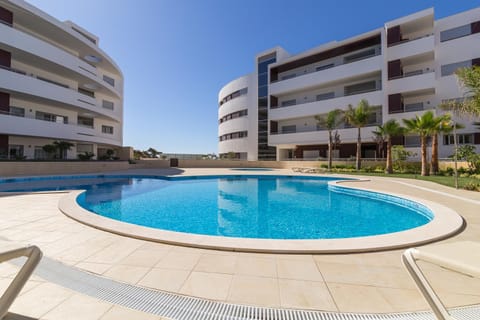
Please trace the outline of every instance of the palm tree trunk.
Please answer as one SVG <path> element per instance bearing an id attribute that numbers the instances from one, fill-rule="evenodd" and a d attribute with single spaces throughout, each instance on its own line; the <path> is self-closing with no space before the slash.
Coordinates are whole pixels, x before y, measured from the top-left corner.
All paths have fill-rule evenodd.
<path id="1" fill-rule="evenodd" d="M 331 171 L 332 163 L 332 132 L 333 131 L 329 130 L 329 135 L 328 152 L 328 171 Z"/>
<path id="2" fill-rule="evenodd" d="M 392 160 L 392 156 L 391 152 L 392 146 L 391 141 L 391 137 L 388 137 L 387 140 L 387 150 L 386 161 L 386 165 L 385 172 L 388 174 L 392 174 L 393 172 Z"/>
<path id="3" fill-rule="evenodd" d="M 357 171 L 360 170 L 361 166 L 361 129 L 359 126 L 358 131 L 357 143 L 356 158 L 356 169 Z"/>
<path id="4" fill-rule="evenodd" d="M 438 134 L 434 134 L 432 137 L 432 151 L 430 168 L 430 172 L 435 175 L 438 174 L 439 169 L 438 150 Z"/>
<path id="5" fill-rule="evenodd" d="M 427 137 L 424 135 L 422 135 L 421 138 L 421 175 L 424 176 L 428 176 L 429 174 L 428 170 L 427 155 Z"/>

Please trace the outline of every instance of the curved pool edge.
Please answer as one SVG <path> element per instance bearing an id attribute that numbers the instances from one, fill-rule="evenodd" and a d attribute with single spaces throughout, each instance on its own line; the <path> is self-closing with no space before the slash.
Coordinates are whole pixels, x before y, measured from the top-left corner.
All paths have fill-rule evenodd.
<path id="1" fill-rule="evenodd" d="M 58 207 L 65 215 L 79 222 L 101 230 L 138 239 L 177 245 L 207 249 L 248 252 L 277 253 L 347 253 L 380 251 L 397 249 L 419 245 L 445 239 L 458 233 L 464 226 L 464 219 L 453 210 L 447 207 L 427 200 L 390 192 L 380 192 L 364 188 L 358 188 L 344 185 L 344 183 L 362 181 L 366 180 L 337 180 L 328 182 L 338 187 L 390 195 L 412 201 L 423 205 L 434 213 L 434 219 L 425 225 L 404 231 L 382 235 L 339 239 L 303 240 L 286 240 L 239 238 L 191 234 L 164 230 L 141 226 L 106 218 L 82 208 L 76 201 L 77 196 L 85 191 L 79 190 L 72 191 L 60 199 Z"/>

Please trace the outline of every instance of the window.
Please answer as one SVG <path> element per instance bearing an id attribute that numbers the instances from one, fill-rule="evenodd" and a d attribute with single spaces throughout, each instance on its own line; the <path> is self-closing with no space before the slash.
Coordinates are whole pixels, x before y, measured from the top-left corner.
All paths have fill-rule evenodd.
<path id="1" fill-rule="evenodd" d="M 359 60 L 365 59 L 369 57 L 371 57 L 375 55 L 375 48 L 371 48 L 371 49 L 366 50 L 347 56 L 344 57 L 344 63 L 348 63 L 353 62 Z"/>
<path id="2" fill-rule="evenodd" d="M 294 72 L 293 74 L 285 75 L 281 77 L 281 80 L 285 80 L 293 78 L 297 77 L 296 76 L 296 75 Z"/>
<path id="3" fill-rule="evenodd" d="M 473 144 L 474 140 L 473 138 L 473 134 L 457 134 L 457 144 Z M 444 138 L 444 145 L 452 145 L 455 143 L 454 140 L 454 136 L 452 135 L 444 135 L 443 140 Z"/>
<path id="4" fill-rule="evenodd" d="M 441 66 L 441 77 L 451 75 L 455 73 L 457 69 L 467 67 L 467 68 L 472 66 L 472 62 L 471 60 L 467 60 L 467 61 L 458 62 Z"/>
<path id="5" fill-rule="evenodd" d="M 93 145 L 91 144 L 77 144 L 76 149 L 77 153 L 83 153 L 88 152 L 93 153 Z"/>
<path id="6" fill-rule="evenodd" d="M 316 101 L 320 101 L 334 98 L 335 97 L 335 93 L 333 92 L 326 92 L 328 93 L 323 93 L 316 96 Z"/>
<path id="7" fill-rule="evenodd" d="M 226 96 L 219 102 L 219 106 L 221 106 L 228 101 L 234 98 L 244 95 L 248 93 L 248 87 L 241 89 L 234 92 Z"/>
<path id="8" fill-rule="evenodd" d="M 114 129 L 113 126 L 110 126 L 102 125 L 102 133 L 109 134 L 113 134 Z"/>
<path id="9" fill-rule="evenodd" d="M 296 125 L 289 125 L 287 126 L 282 126 L 281 128 L 281 132 L 284 133 L 296 133 Z"/>
<path id="10" fill-rule="evenodd" d="M 419 111 L 424 110 L 424 106 L 423 102 L 421 102 L 417 103 L 405 104 L 404 108 L 404 112 L 406 112 Z"/>
<path id="11" fill-rule="evenodd" d="M 282 101 L 281 103 L 281 107 L 284 107 L 296 105 L 296 99 L 292 99 L 290 100 Z"/>
<path id="12" fill-rule="evenodd" d="M 421 145 L 421 141 L 420 136 L 405 136 L 405 147 L 418 147 Z"/>
<path id="13" fill-rule="evenodd" d="M 377 81 L 373 80 L 372 81 L 364 82 L 351 85 L 347 86 L 344 87 L 344 93 L 346 96 L 351 95 L 367 92 L 376 90 L 376 82 Z"/>
<path id="14" fill-rule="evenodd" d="M 89 96 L 93 98 L 95 97 L 95 93 L 91 91 L 81 88 L 78 88 L 78 92 L 85 95 Z"/>
<path id="15" fill-rule="evenodd" d="M 46 121 L 60 123 L 68 124 L 68 117 L 64 116 L 57 115 L 43 112 L 40 111 L 36 111 L 35 116 L 36 119 Z"/>
<path id="16" fill-rule="evenodd" d="M 239 132 L 235 132 L 223 135 L 219 137 L 219 141 L 222 141 L 234 139 L 243 138 L 248 136 L 248 132 L 246 131 L 241 131 Z"/>
<path id="17" fill-rule="evenodd" d="M 224 122 L 235 118 L 247 116 L 248 115 L 248 111 L 249 110 L 245 109 L 226 115 L 219 120 L 219 123 L 223 123 Z"/>
<path id="18" fill-rule="evenodd" d="M 47 159 L 48 155 L 45 151 L 44 151 L 42 146 L 35 146 L 34 151 L 34 159 L 39 160 Z"/>
<path id="19" fill-rule="evenodd" d="M 78 116 L 77 119 L 77 123 L 79 126 L 83 126 L 93 128 L 94 126 L 94 120 L 95 119 L 86 117 Z"/>
<path id="20" fill-rule="evenodd" d="M 9 110 L 9 114 L 13 116 L 24 117 L 25 115 L 25 109 L 23 108 L 18 107 L 10 106 Z"/>
<path id="21" fill-rule="evenodd" d="M 327 70 L 325 69 L 333 68 L 334 66 L 334 64 L 332 63 L 330 64 L 324 65 L 316 67 L 316 71 Z"/>
<path id="22" fill-rule="evenodd" d="M 115 79 L 112 78 L 108 76 L 104 75 L 103 76 L 103 80 L 112 86 L 115 86 Z"/>
<path id="23" fill-rule="evenodd" d="M 12 159 L 16 159 L 23 158 L 24 154 L 24 146 L 22 145 L 9 145 L 9 158 Z"/>
<path id="24" fill-rule="evenodd" d="M 440 32 L 440 41 L 443 42 L 459 38 L 470 35 L 470 34 L 474 33 L 473 26 L 476 23 L 471 23 L 473 24 L 469 24 L 450 29 Z"/>
<path id="25" fill-rule="evenodd" d="M 113 110 L 114 108 L 114 103 L 110 101 L 104 100 L 102 100 L 102 107 L 106 109 Z"/>

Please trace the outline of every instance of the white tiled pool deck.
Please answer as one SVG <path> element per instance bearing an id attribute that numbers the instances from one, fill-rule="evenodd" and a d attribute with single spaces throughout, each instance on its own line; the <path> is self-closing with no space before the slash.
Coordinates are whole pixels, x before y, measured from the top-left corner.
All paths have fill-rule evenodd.
<path id="1" fill-rule="evenodd" d="M 39 245 L 46 256 L 63 263 L 127 283 L 220 301 L 261 306 L 348 312 L 371 312 L 376 313 L 427 310 L 427 306 L 399 261 L 402 250 L 352 254 L 278 254 L 233 252 L 191 248 L 157 243 L 124 237 L 87 226 L 66 217 L 58 208 L 58 203 L 65 193 L 37 193 L 0 197 L 0 237 L 13 241 Z M 161 318 L 107 303 L 55 285 L 35 276 L 26 286 L 12 308 L 12 312 L 38 319 L 159 319 Z M 480 193 L 458 190 L 423 181 L 386 178 L 368 178 L 372 181 L 357 182 L 359 187 L 423 198 L 450 207 L 463 216 L 466 222 L 466 230 L 444 241 L 473 240 L 480 241 Z M 467 277 L 430 265 L 423 264 L 431 283 L 448 307 L 480 303 L 480 280 Z M 0 263 L 0 293 L 5 288 L 16 270 L 14 265 Z M 233 173 L 228 169 L 181 169 L 178 173 L 191 175 Z M 162 174 L 163 170 L 142 170 L 131 173 Z M 270 174 L 293 174 L 291 170 L 274 170 Z"/>

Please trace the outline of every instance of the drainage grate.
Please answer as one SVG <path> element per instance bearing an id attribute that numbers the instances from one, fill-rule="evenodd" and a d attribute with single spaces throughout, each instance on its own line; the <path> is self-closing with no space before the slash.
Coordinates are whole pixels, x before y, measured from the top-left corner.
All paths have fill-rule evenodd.
<path id="1" fill-rule="evenodd" d="M 92 297 L 133 309 L 177 320 L 191 319 L 204 320 L 436 320 L 431 312 L 418 312 L 383 314 L 365 314 L 341 313 L 257 307 L 225 303 L 149 289 L 119 282 L 83 271 L 74 267 L 67 266 L 54 260 L 44 257 L 37 268 L 35 274 L 51 282 Z M 478 320 L 480 316 L 480 305 L 458 308 L 450 310 L 455 319 L 462 320 Z M 19 265 L 23 262 L 17 259 L 15 263 Z"/>

